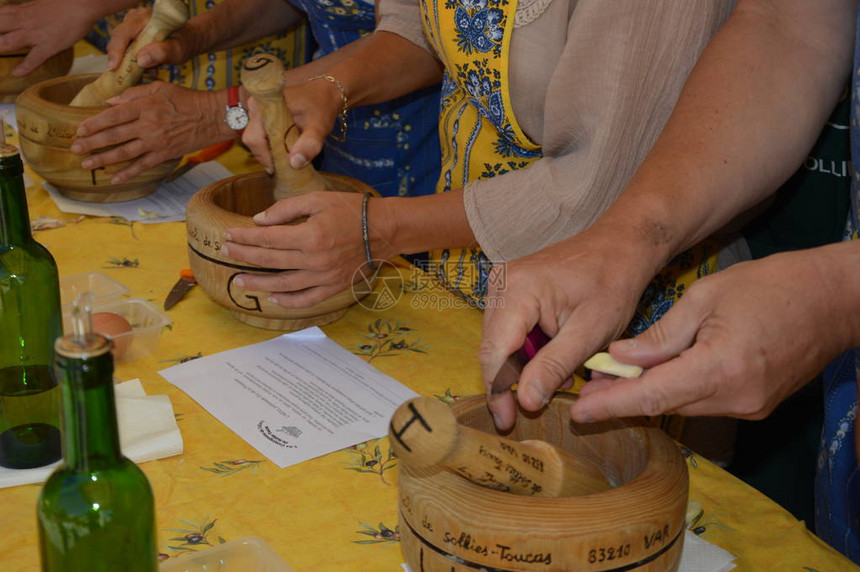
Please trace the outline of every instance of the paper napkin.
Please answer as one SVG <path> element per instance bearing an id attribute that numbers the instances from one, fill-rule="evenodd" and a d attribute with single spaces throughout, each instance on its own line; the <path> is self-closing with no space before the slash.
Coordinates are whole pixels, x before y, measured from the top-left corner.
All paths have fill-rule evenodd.
<path id="1" fill-rule="evenodd" d="M 131 380 L 115 386 L 115 392 L 121 447 L 124 455 L 137 463 L 181 454 L 183 450 L 182 438 L 174 416 L 172 405 L 167 395 L 147 395 L 138 380 Z M 33 469 L 16 470 L 0 467 L 0 488 L 44 482 L 60 462 Z"/>

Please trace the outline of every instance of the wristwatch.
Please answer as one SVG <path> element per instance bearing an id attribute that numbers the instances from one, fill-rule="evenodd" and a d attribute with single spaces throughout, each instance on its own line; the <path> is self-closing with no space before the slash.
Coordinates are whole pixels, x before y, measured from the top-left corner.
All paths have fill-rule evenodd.
<path id="1" fill-rule="evenodd" d="M 248 125 L 249 119 L 248 115 L 239 98 L 239 86 L 231 86 L 228 90 L 225 120 L 228 126 L 235 131 L 241 132 Z"/>

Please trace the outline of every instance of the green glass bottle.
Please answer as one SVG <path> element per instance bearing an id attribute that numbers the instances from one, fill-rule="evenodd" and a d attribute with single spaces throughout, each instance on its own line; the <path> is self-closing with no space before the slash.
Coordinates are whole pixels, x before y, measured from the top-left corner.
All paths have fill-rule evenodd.
<path id="1" fill-rule="evenodd" d="M 32 238 L 23 175 L 23 165 L 17 149 L 0 136 L 0 466 L 21 469 L 43 466 L 58 460 L 61 454 L 59 425 L 58 392 L 51 370 L 54 340 L 63 332 L 57 266 L 50 253 Z M 0 135 L 4 127 L 0 121 Z"/>
<path id="2" fill-rule="evenodd" d="M 38 503 L 39 534 L 42 570 L 47 572 L 100 571 L 157 572 L 157 557 L 153 492 L 144 473 L 121 453 L 114 397 L 112 343 L 103 336 L 92 333 L 90 313 L 75 306 L 72 312 L 73 334 L 58 339 L 55 345 L 55 372 L 60 388 L 64 463 L 49 477 L 42 490 Z"/>

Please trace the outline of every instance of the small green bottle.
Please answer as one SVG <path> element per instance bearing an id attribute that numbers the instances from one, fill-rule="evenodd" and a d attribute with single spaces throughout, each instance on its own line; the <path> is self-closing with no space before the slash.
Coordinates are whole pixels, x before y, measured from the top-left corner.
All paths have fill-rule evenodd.
<path id="1" fill-rule="evenodd" d="M 30 227 L 21 158 L 16 147 L 6 144 L 3 134 L 4 125 L 0 121 L 0 466 L 16 469 L 24 469 L 47 465 L 61 458 L 57 385 L 51 373 L 54 340 L 63 333 L 57 266 L 50 253 L 33 239 Z"/>
<path id="2" fill-rule="evenodd" d="M 72 313 L 73 334 L 59 338 L 55 345 L 55 374 L 60 386 L 63 452 L 64 462 L 45 483 L 37 504 L 42 570 L 46 572 L 116 572 L 157 572 L 154 499 L 151 487 L 144 473 L 121 453 L 114 397 L 112 343 L 105 337 L 92 333 L 90 312 L 75 304 Z"/>

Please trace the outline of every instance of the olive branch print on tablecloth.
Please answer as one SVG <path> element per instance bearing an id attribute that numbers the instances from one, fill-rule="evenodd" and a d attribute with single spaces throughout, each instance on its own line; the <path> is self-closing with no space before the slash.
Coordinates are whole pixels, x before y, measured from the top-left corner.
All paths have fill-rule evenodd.
<path id="1" fill-rule="evenodd" d="M 356 533 L 373 537 L 370 539 L 356 540 L 351 542 L 358 544 L 375 544 L 396 542 L 400 541 L 399 525 L 392 530 L 380 521 L 378 529 L 364 522 L 359 522 L 360 526 L 365 530 L 356 531 Z"/>
<path id="2" fill-rule="evenodd" d="M 167 530 L 180 534 L 180 536 L 170 538 L 169 542 L 178 544 L 168 544 L 167 549 L 177 555 L 195 551 L 202 546 L 212 546 L 218 544 L 224 544 L 226 541 L 223 537 L 217 534 L 214 529 L 217 519 L 209 520 L 207 516 L 200 525 L 189 521 L 182 520 L 180 522 L 190 528 L 172 528 Z"/>
<path id="3" fill-rule="evenodd" d="M 418 331 L 397 319 L 392 325 L 392 320 L 378 319 L 367 326 L 367 333 L 359 334 L 366 342 L 357 344 L 352 350 L 355 355 L 367 357 L 369 362 L 376 358 L 397 356 L 404 352 L 428 353 L 429 347 L 418 339 L 411 340 L 407 339 Z"/>
<path id="4" fill-rule="evenodd" d="M 388 448 L 387 454 L 383 454 L 382 450 L 379 444 L 380 440 L 376 440 L 377 444 L 371 448 L 369 442 L 360 444 L 342 450 L 352 456 L 351 462 L 344 469 L 362 473 L 369 473 L 379 475 L 381 482 L 388 486 L 392 485 L 385 478 L 384 473 L 389 470 L 397 466 L 397 460 L 390 448 Z"/>

